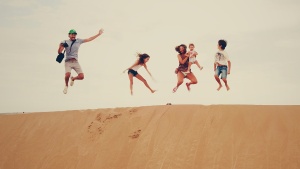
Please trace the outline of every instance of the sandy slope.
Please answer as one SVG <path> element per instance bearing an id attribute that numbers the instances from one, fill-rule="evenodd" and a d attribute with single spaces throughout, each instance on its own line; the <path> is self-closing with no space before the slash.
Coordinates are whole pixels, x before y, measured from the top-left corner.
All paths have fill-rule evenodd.
<path id="1" fill-rule="evenodd" d="M 300 169 L 300 106 L 235 106 L 231 105 L 225 106 L 171 105 L 173 106 L 156 106 L 132 108 L 124 108 L 55 112 L 8 115 L 0 115 L 0 169 L 139 169 L 252 169 Z"/>

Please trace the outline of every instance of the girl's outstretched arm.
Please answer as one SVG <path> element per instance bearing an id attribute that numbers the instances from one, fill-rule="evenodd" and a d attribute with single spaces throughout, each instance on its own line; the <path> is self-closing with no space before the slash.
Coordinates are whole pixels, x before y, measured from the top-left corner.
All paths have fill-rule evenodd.
<path id="1" fill-rule="evenodd" d="M 150 76 L 152 77 L 152 75 L 148 69 L 146 63 L 144 63 L 144 67 Z"/>
<path id="2" fill-rule="evenodd" d="M 144 67 L 148 73 L 151 77 L 154 82 L 156 82 L 156 80 L 152 75 L 148 69 L 146 64 L 144 64 Z"/>

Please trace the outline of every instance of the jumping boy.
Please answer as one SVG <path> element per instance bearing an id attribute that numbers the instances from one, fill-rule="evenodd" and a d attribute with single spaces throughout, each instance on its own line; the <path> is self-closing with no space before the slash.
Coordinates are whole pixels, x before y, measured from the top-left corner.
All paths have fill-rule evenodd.
<path id="1" fill-rule="evenodd" d="M 221 78 L 225 84 L 227 91 L 231 89 L 230 88 L 227 82 L 227 74 L 230 74 L 231 67 L 231 63 L 228 56 L 227 51 L 226 53 L 225 49 L 227 45 L 227 42 L 224 40 L 219 40 L 218 43 L 218 51 L 215 56 L 214 68 L 215 74 L 214 76 L 219 85 L 220 86 L 216 89 L 219 91 L 222 87 L 222 85 L 219 77 L 221 74 Z"/>

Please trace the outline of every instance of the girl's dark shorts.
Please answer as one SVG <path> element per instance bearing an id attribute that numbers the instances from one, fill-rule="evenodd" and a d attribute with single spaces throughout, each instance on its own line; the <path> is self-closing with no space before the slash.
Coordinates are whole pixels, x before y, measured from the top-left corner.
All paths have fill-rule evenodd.
<path id="1" fill-rule="evenodd" d="M 128 75 L 130 73 L 134 76 L 135 76 L 139 73 L 138 72 L 132 69 L 129 69 L 128 71 Z"/>

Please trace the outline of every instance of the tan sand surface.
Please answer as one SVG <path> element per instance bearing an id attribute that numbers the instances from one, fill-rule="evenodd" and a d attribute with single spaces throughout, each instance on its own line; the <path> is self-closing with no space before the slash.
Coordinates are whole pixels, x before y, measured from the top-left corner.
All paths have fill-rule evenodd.
<path id="1" fill-rule="evenodd" d="M 300 106 L 217 105 L 206 106 L 198 105 L 166 105 L 164 106 L 154 106 L 130 108 L 121 108 L 51 112 L 16 114 L 10 115 L 6 114 L 0 115 L 0 169 L 300 169 Z"/>

